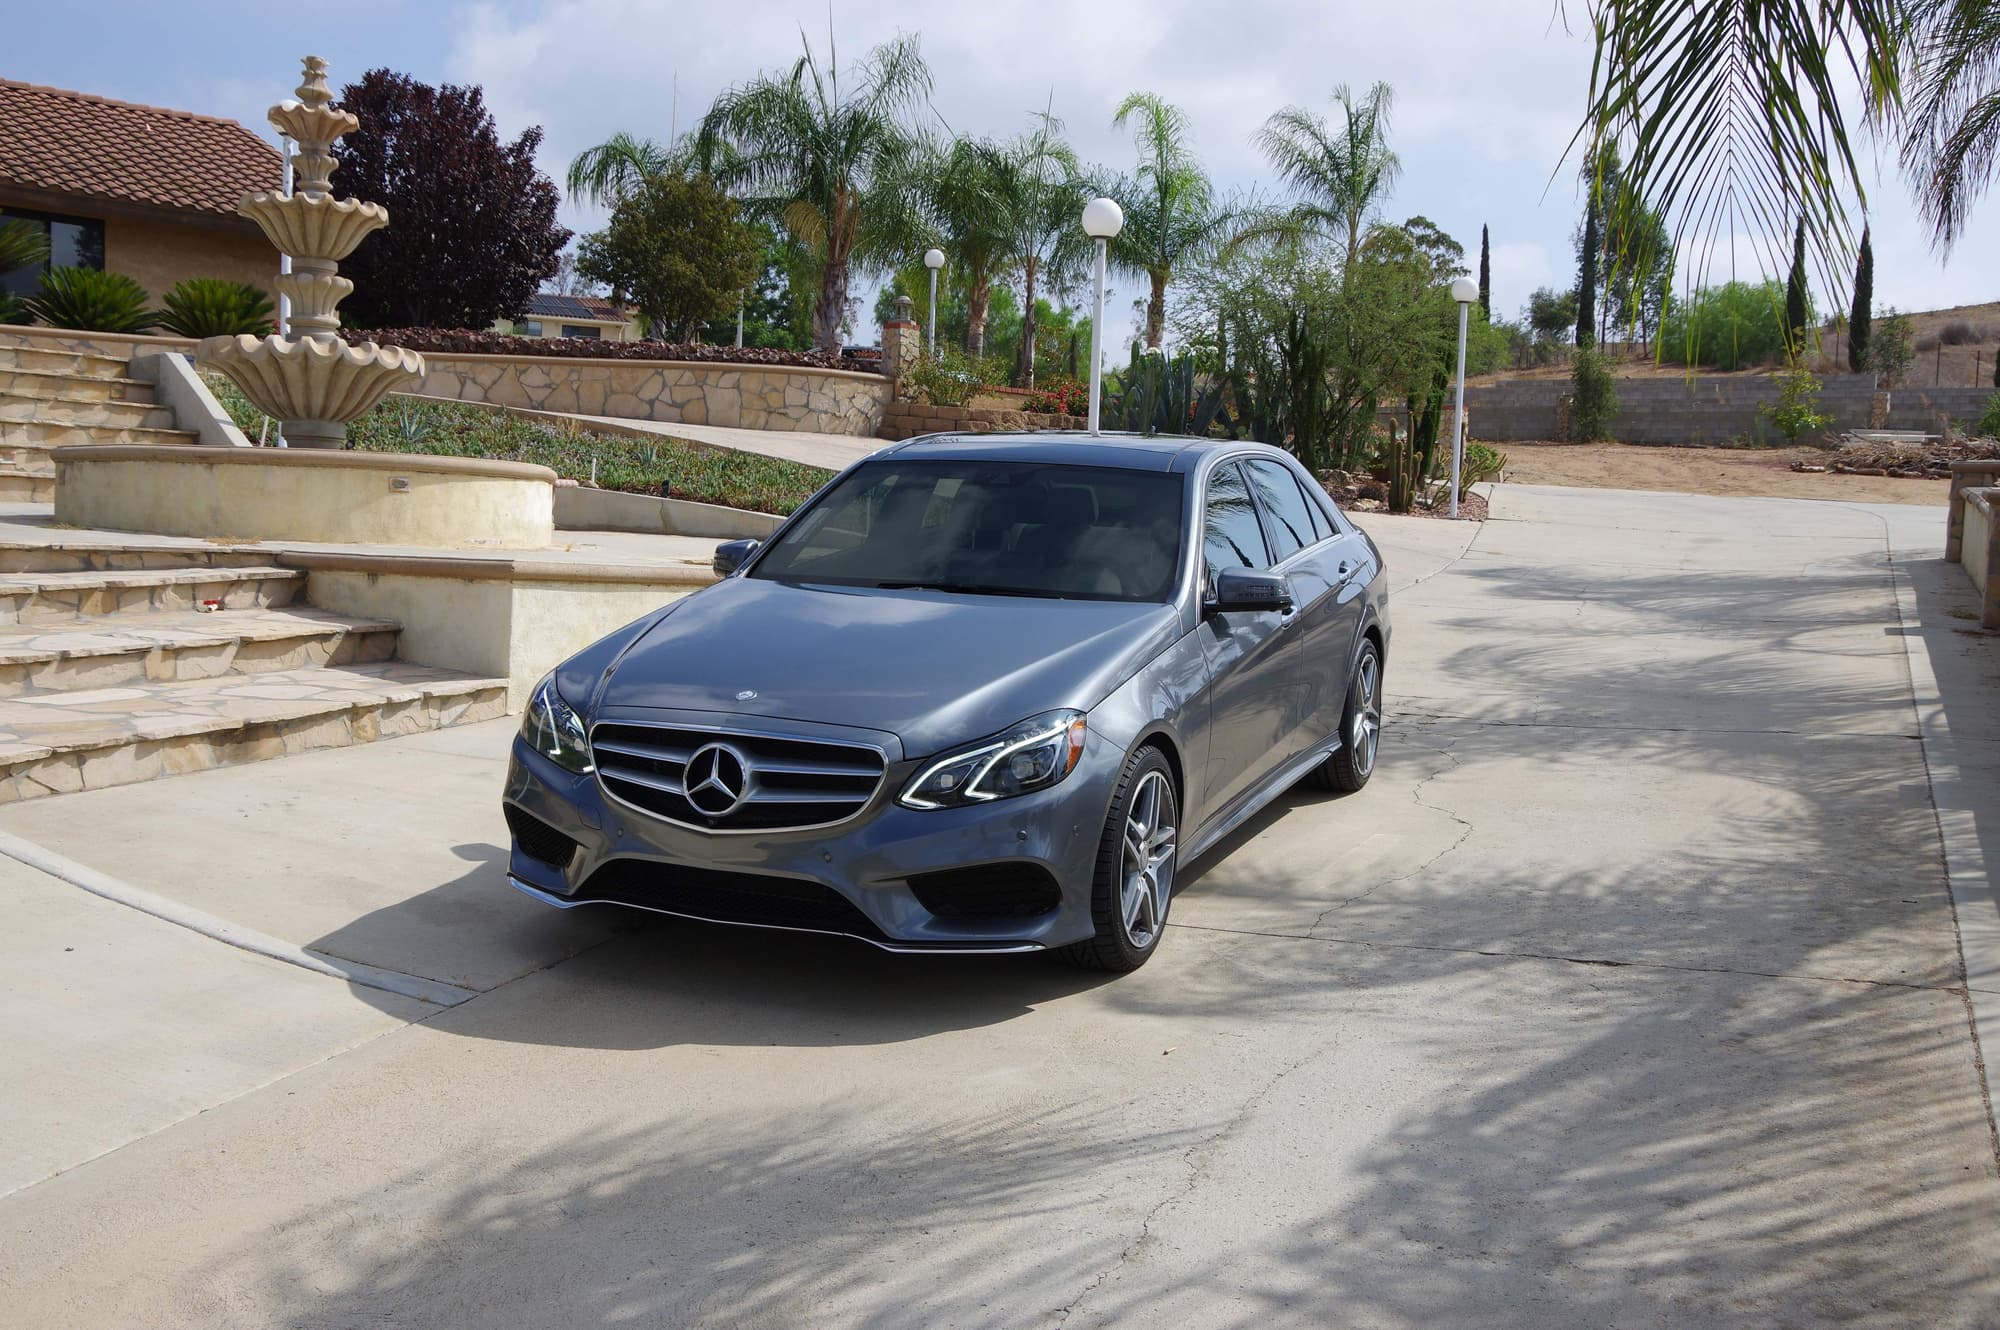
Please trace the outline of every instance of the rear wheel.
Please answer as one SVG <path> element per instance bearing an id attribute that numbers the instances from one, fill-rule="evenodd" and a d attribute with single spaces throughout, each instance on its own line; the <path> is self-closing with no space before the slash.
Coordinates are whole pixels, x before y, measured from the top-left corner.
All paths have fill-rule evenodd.
<path id="1" fill-rule="evenodd" d="M 1377 757 L 1381 727 L 1382 661 L 1374 641 L 1365 637 L 1351 677 L 1340 733 L 1341 747 L 1310 773 L 1309 779 L 1315 787 L 1346 793 L 1358 791 L 1370 780 Z"/>
<path id="2" fill-rule="evenodd" d="M 1092 913 L 1096 931 L 1094 937 L 1071 946 L 1067 954 L 1081 966 L 1116 972 L 1133 971 L 1148 960 L 1162 937 L 1171 900 L 1178 850 L 1178 801 L 1168 763 L 1159 749 L 1149 746 L 1132 755 L 1121 777 L 1102 836 L 1092 888 Z"/>

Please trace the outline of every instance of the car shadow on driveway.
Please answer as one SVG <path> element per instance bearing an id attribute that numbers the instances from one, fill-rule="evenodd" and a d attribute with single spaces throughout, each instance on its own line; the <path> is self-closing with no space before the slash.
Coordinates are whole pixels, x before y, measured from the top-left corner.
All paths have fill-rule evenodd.
<path id="1" fill-rule="evenodd" d="M 306 945 L 319 954 L 381 964 L 385 940 L 415 933 L 474 890 L 507 893 L 521 908 L 497 925 L 492 944 L 512 954 L 548 956 L 539 966 L 484 990 L 475 1021 L 460 1013 L 437 1019 L 478 1037 L 526 1043 L 637 1050 L 679 1044 L 808 1046 L 897 1042 L 1007 1021 L 1029 1013 L 1038 1004 L 1093 989 L 1115 977 L 1081 969 L 1058 956 L 908 956 L 885 953 L 857 940 L 706 923 L 608 906 L 559 911 L 514 893 L 505 880 L 507 850 L 497 844 L 461 844 L 453 852 L 472 865 L 464 876 L 358 918 Z M 448 957 L 404 959 L 404 967 L 454 983 Z M 356 998 L 387 1009 L 400 999 L 354 984 Z M 514 988 L 533 989 L 533 1000 L 513 1001 Z M 559 951 L 540 935 L 563 933 Z"/>

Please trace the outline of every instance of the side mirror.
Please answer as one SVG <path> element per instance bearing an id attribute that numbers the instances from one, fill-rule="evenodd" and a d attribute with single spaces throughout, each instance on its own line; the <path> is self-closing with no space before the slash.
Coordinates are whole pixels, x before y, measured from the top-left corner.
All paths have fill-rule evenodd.
<path id="1" fill-rule="evenodd" d="M 716 547 L 712 560 L 712 569 L 718 577 L 731 576 L 760 547 L 761 542 L 755 539 L 738 539 L 721 543 Z"/>
<path id="2" fill-rule="evenodd" d="M 1212 612 L 1246 611 L 1290 611 L 1295 603 L 1288 578 L 1281 574 L 1245 568 L 1232 568 L 1221 571 L 1215 579 L 1215 595 L 1208 607 Z"/>

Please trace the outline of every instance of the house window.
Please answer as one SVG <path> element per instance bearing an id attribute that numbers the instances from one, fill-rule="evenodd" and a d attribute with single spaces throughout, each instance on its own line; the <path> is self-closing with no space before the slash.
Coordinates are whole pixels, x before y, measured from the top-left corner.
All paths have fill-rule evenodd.
<path id="1" fill-rule="evenodd" d="M 0 289 L 18 295 L 32 295 L 38 291 L 42 274 L 51 266 L 78 266 L 99 269 L 104 267 L 104 232 L 101 220 L 0 208 L 0 221 L 22 220 L 36 226 L 48 238 L 50 253 L 47 263 L 0 275 Z"/>
<path id="2" fill-rule="evenodd" d="M 542 326 L 539 320 L 525 320 L 519 324 L 519 334 L 529 337 L 541 337 L 543 333 Z"/>
<path id="3" fill-rule="evenodd" d="M 602 331 L 599 327 L 592 325 L 564 324 L 561 327 L 561 336 L 567 338 L 575 338 L 598 339 L 602 337 Z"/>

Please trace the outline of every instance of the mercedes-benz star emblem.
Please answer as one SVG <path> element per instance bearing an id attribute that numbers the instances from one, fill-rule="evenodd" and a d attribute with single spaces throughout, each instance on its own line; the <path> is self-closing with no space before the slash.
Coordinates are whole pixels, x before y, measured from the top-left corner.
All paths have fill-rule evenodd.
<path id="1" fill-rule="evenodd" d="M 733 749 L 721 743 L 712 743 L 697 750 L 688 761 L 684 779 L 685 797 L 696 810 L 710 818 L 720 818 L 734 811 L 742 802 L 748 791 L 749 775 L 746 760 Z"/>

